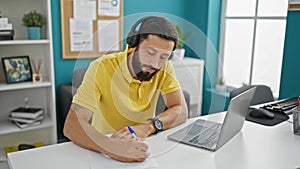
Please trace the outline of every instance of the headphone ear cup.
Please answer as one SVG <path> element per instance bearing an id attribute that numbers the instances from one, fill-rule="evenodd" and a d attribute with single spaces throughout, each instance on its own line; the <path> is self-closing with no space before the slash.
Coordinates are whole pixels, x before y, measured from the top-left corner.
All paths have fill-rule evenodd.
<path id="1" fill-rule="evenodd" d="M 168 60 L 171 60 L 173 58 L 174 54 L 173 50 L 170 55 Z"/>
<path id="2" fill-rule="evenodd" d="M 135 35 L 131 34 L 130 36 L 130 34 L 128 35 L 126 40 L 128 45 L 133 48 L 136 47 L 139 41 L 139 35 Z"/>

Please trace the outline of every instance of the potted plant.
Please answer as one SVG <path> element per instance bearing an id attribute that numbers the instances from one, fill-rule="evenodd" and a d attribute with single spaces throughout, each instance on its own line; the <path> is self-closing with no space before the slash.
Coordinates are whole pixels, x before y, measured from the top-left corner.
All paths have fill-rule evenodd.
<path id="1" fill-rule="evenodd" d="M 46 17 L 40 13 L 39 13 L 35 10 L 23 15 L 23 19 L 22 17 L 23 25 L 27 27 L 28 33 L 28 39 L 41 39 L 42 37 L 42 27 L 46 22 Z"/>
<path id="2" fill-rule="evenodd" d="M 185 50 L 183 47 L 184 46 L 184 42 L 187 38 L 191 36 L 191 32 L 185 33 L 184 34 L 180 26 L 179 25 L 175 25 L 176 28 L 178 33 L 178 42 L 176 50 L 174 52 L 174 56 L 175 60 L 182 60 L 184 58 Z"/>
<path id="3" fill-rule="evenodd" d="M 216 89 L 219 91 L 225 91 L 226 89 L 225 82 L 223 77 L 219 77 L 221 78 L 218 78 L 216 85 Z"/>
<path id="4" fill-rule="evenodd" d="M 249 84 L 245 82 L 242 83 L 243 88 L 244 86 L 248 86 Z"/>

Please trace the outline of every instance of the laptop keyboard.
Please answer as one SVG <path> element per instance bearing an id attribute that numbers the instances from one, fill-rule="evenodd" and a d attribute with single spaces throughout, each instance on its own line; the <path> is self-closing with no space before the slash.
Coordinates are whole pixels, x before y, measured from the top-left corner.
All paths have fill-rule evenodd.
<path id="1" fill-rule="evenodd" d="M 215 124 L 215 125 L 209 128 L 204 128 L 206 129 L 200 132 L 200 133 L 191 139 L 190 138 L 189 142 L 201 145 L 206 145 L 207 147 L 211 147 L 216 145 L 221 129 L 222 125 L 218 124 Z"/>

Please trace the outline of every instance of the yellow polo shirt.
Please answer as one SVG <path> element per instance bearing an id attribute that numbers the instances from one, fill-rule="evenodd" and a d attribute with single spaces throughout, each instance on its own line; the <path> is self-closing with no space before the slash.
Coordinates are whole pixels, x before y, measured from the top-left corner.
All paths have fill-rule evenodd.
<path id="1" fill-rule="evenodd" d="M 174 70 L 169 60 L 154 77 L 149 81 L 140 82 L 132 77 L 128 69 L 127 62 L 127 56 L 129 52 L 133 52 L 131 48 L 127 48 L 124 52 L 109 54 L 101 57 L 91 63 L 86 73 L 82 83 L 74 97 L 73 102 L 86 108 L 93 112 L 92 125 L 96 130 L 104 134 L 107 134 L 115 132 L 128 125 L 135 125 L 139 123 L 144 122 L 149 118 L 154 117 L 157 102 L 160 91 L 163 94 L 171 93 L 180 89 L 179 84 L 175 77 Z"/>

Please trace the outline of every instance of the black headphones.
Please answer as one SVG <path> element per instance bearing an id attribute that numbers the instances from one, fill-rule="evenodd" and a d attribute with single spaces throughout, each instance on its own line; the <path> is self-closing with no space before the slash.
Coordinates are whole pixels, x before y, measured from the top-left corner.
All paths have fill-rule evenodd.
<path id="1" fill-rule="evenodd" d="M 153 18 L 157 18 L 154 16 L 147 16 L 149 17 L 145 17 L 138 20 L 132 27 L 130 31 L 127 36 L 126 40 L 128 45 L 133 48 L 137 46 L 140 40 L 140 36 L 141 32 L 140 33 L 140 28 L 143 23 L 144 22 L 149 19 Z M 169 61 L 174 56 L 174 52 L 172 51 L 169 57 Z"/>

